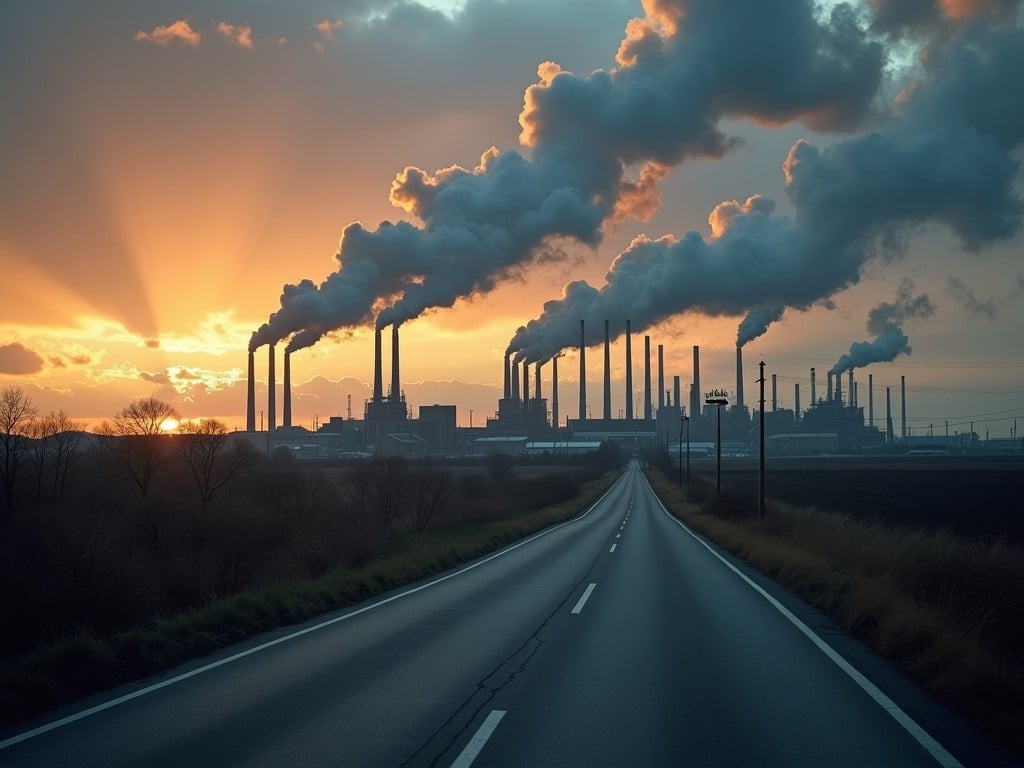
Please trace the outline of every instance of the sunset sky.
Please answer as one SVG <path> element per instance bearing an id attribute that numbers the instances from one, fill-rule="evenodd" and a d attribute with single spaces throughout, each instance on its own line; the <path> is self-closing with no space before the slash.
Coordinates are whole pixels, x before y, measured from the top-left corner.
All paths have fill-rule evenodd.
<path id="1" fill-rule="evenodd" d="M 702 384 L 733 389 L 737 327 L 748 311 L 784 314 L 744 347 L 750 403 L 759 359 L 779 378 L 779 403 L 791 408 L 795 381 L 806 408 L 810 366 L 822 375 L 858 342 L 906 337 L 913 353 L 857 370 L 863 405 L 868 372 L 875 376 L 876 415 L 884 412 L 884 388 L 907 376 L 910 423 L 917 434 L 933 427 L 1005 437 L 1024 412 L 1024 298 L 1022 146 L 1024 139 L 1024 21 L 1017 1 L 877 0 L 849 5 L 753 0 L 476 0 L 428 3 L 363 1 L 278 3 L 112 0 L 96 5 L 41 0 L 0 9 L 0 266 L 0 386 L 23 386 L 42 412 L 60 408 L 93 425 L 136 398 L 152 395 L 171 401 L 185 418 L 216 416 L 244 428 L 247 348 L 302 332 L 318 340 L 292 357 L 295 422 L 306 425 L 361 408 L 370 391 L 374 320 L 402 314 L 402 377 L 409 404 L 456 403 L 461 425 L 479 425 L 496 410 L 506 347 L 543 358 L 561 350 L 560 328 L 599 318 L 634 322 L 634 383 L 641 398 L 643 333 L 666 348 L 666 374 L 690 382 L 692 344 L 702 345 Z M 576 416 L 577 355 L 570 347 L 560 364 L 562 413 Z M 266 346 L 257 352 L 258 410 L 265 407 Z M 600 402 L 597 350 L 588 355 L 591 403 Z M 623 341 L 612 347 L 621 382 Z M 569 281 L 587 281 L 555 305 Z M 623 388 L 615 385 L 612 410 L 622 408 Z M 372 261 L 376 283 L 359 277 Z"/>

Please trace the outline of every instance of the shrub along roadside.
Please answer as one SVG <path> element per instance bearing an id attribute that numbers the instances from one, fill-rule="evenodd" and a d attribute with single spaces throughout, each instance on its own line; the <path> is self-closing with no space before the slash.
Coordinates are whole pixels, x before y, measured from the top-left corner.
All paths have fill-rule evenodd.
<path id="1" fill-rule="evenodd" d="M 865 523 L 844 515 L 770 501 L 763 521 L 757 517 L 756 503 L 723 489 L 722 498 L 700 482 L 681 489 L 657 472 L 647 472 L 652 485 L 672 514 L 829 614 L 883 655 L 895 660 L 935 698 L 958 710 L 984 733 L 1020 758 L 1024 756 L 1024 653 L 1019 639 L 1024 628 L 1024 550 L 1004 543 L 993 544 L 964 539 L 944 530 L 922 531 Z"/>
<path id="2" fill-rule="evenodd" d="M 336 569 L 319 578 L 283 583 L 222 599 L 193 611 L 152 621 L 148 625 L 106 637 L 82 630 L 0 668 L 0 724 L 9 725 L 76 698 L 168 669 L 174 665 L 212 652 L 265 631 L 300 622 L 440 572 L 493 551 L 557 523 L 568 520 L 585 510 L 617 479 L 619 472 L 610 472 L 583 485 L 576 499 L 498 521 L 438 532 L 405 535 L 393 554 L 360 568 Z"/>

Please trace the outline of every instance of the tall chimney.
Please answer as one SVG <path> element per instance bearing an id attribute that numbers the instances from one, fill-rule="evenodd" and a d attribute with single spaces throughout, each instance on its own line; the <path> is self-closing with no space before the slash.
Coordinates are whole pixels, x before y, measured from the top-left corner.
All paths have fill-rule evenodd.
<path id="1" fill-rule="evenodd" d="M 848 377 L 848 395 L 849 405 L 852 407 L 856 406 L 856 395 L 854 381 L 854 371 L 851 367 Z"/>
<path id="2" fill-rule="evenodd" d="M 270 344 L 269 349 L 268 386 L 268 430 L 273 431 L 276 427 L 276 384 L 275 361 L 275 344 Z"/>
<path id="3" fill-rule="evenodd" d="M 905 376 L 901 375 L 901 438 L 906 440 L 907 434 L 906 398 Z"/>
<path id="4" fill-rule="evenodd" d="M 511 380 L 511 399 L 518 402 L 520 398 L 519 369 L 519 361 L 515 359 L 512 365 Z"/>
<path id="5" fill-rule="evenodd" d="M 835 386 L 834 393 L 835 399 L 841 406 L 842 402 L 842 393 L 841 389 L 842 383 L 841 373 L 836 372 L 834 377 L 835 379 Z"/>
<path id="6" fill-rule="evenodd" d="M 626 347 L 625 351 L 626 355 L 625 390 L 625 418 L 630 421 L 634 419 L 633 406 L 633 390 L 631 344 L 631 336 L 630 321 L 626 320 Z"/>
<path id="7" fill-rule="evenodd" d="M 816 402 L 816 390 L 815 373 L 815 369 L 813 366 L 810 370 L 810 400 L 812 408 Z"/>
<path id="8" fill-rule="evenodd" d="M 678 375 L 674 377 L 674 399 L 676 407 L 681 407 L 680 394 L 680 378 Z"/>
<path id="9" fill-rule="evenodd" d="M 528 404 L 530 399 L 529 376 L 529 367 L 528 362 L 524 361 L 523 363 L 522 376 L 522 396 L 524 407 Z"/>
<path id="10" fill-rule="evenodd" d="M 657 348 L 658 356 L 658 380 L 659 402 L 659 409 L 665 405 L 664 399 L 665 395 L 664 368 L 664 364 L 663 345 L 659 344 Z"/>
<path id="11" fill-rule="evenodd" d="M 773 373 L 771 382 L 772 400 L 772 412 L 777 411 L 777 374 Z"/>
<path id="12" fill-rule="evenodd" d="M 859 385 L 861 382 L 856 381 L 853 383 L 852 398 L 852 403 L 854 407 L 857 407 L 859 400 L 859 393 L 858 395 Z"/>
<path id="13" fill-rule="evenodd" d="M 401 397 L 400 376 L 400 369 L 399 335 L 398 324 L 392 325 L 392 370 L 391 397 L 394 403 L 400 402 Z"/>
<path id="14" fill-rule="evenodd" d="M 541 362 L 538 361 L 535 365 L 535 384 L 534 389 L 535 393 L 535 397 L 538 401 L 542 398 L 541 381 Z"/>
<path id="15" fill-rule="evenodd" d="M 558 367 L 557 362 L 558 358 L 557 356 L 552 359 L 552 428 L 557 429 L 559 425 L 558 379 Z"/>
<path id="16" fill-rule="evenodd" d="M 794 384 L 794 421 L 799 421 L 800 419 L 801 406 L 800 401 L 800 384 L 798 382 Z"/>
<path id="17" fill-rule="evenodd" d="M 604 371 L 603 413 L 603 417 L 606 421 L 611 419 L 611 385 L 610 362 L 610 342 L 609 321 L 605 319 Z"/>
<path id="18" fill-rule="evenodd" d="M 886 442 L 893 442 L 893 406 L 892 397 L 890 396 L 889 387 L 886 387 Z"/>
<path id="19" fill-rule="evenodd" d="M 503 373 L 504 379 L 504 399 L 508 401 L 511 397 L 511 380 L 510 375 L 511 353 L 506 351 L 504 358 L 504 369 Z"/>
<path id="20" fill-rule="evenodd" d="M 827 388 L 826 401 L 830 402 L 834 399 L 833 392 L 833 380 L 831 372 L 827 372 Z"/>
<path id="21" fill-rule="evenodd" d="M 651 373 L 650 336 L 645 334 L 644 341 L 645 372 L 644 387 L 644 419 L 649 420 L 653 418 L 652 410 Z"/>
<path id="22" fill-rule="evenodd" d="M 284 398 L 283 405 L 283 427 L 292 427 L 291 396 L 291 372 L 290 359 L 291 353 L 286 350 L 284 356 L 284 389 L 283 394 Z"/>
<path id="23" fill-rule="evenodd" d="M 584 320 L 580 319 L 580 348 L 579 361 L 580 365 L 579 378 L 579 419 L 583 420 L 587 418 L 587 395 L 586 390 L 585 335 Z"/>
<path id="24" fill-rule="evenodd" d="M 254 352 L 250 351 L 248 354 L 248 374 L 247 389 L 246 428 L 248 432 L 254 432 L 256 428 L 255 425 L 255 359 Z"/>
<path id="25" fill-rule="evenodd" d="M 691 416 L 700 416 L 702 412 L 702 394 L 700 382 L 699 345 L 693 345 L 693 401 L 691 404 Z"/>
<path id="26" fill-rule="evenodd" d="M 736 401 L 735 406 L 741 409 L 744 405 L 742 353 L 742 348 L 739 346 L 736 347 Z"/>
<path id="27" fill-rule="evenodd" d="M 869 374 L 868 387 L 868 397 L 869 419 L 869 426 L 874 429 L 874 419 L 873 394 L 873 374 Z"/>
<path id="28" fill-rule="evenodd" d="M 383 399 L 382 366 L 382 332 L 380 328 L 375 329 L 374 346 L 374 372 L 373 395 L 373 402 L 377 403 L 381 403 Z"/>

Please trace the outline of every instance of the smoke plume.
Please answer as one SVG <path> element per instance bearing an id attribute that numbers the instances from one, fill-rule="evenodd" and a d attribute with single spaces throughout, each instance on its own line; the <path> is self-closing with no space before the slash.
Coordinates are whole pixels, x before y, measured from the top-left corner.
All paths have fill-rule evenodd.
<path id="1" fill-rule="evenodd" d="M 899 288 L 895 302 L 882 302 L 868 313 L 867 330 L 874 338 L 869 341 L 853 342 L 848 353 L 841 356 L 830 371 L 833 375 L 879 362 L 888 362 L 901 355 L 909 355 L 913 351 L 901 326 L 909 319 L 930 317 L 936 309 L 927 294 L 913 295 L 914 285 L 909 279 L 904 279 Z"/>
<path id="2" fill-rule="evenodd" d="M 1005 295 L 987 298 L 981 298 L 962 279 L 955 277 L 948 278 L 947 289 L 948 295 L 960 302 L 969 316 L 974 319 L 981 318 L 994 319 L 1001 309 L 1015 302 L 1024 292 L 1024 275 L 1018 275 L 1014 284 Z"/>
<path id="3" fill-rule="evenodd" d="M 655 240 L 639 237 L 615 259 L 600 290 L 580 281 L 567 285 L 561 298 L 545 304 L 543 313 L 514 335 L 509 347 L 533 360 L 572 345 L 580 318 L 592 326 L 606 318 L 630 318 L 637 333 L 674 315 L 696 310 L 710 316 L 738 315 L 765 307 L 806 308 L 859 281 L 863 266 L 872 258 L 894 258 L 901 253 L 907 233 L 928 222 L 947 226 L 966 250 L 975 251 L 994 241 L 1012 237 L 1020 230 L 1023 206 L 1016 187 L 1021 162 L 1016 151 L 1024 141 L 1024 95 L 1015 73 L 1024 71 L 1024 29 L 969 24 L 928 44 L 921 58 L 927 76 L 902 98 L 898 112 L 882 129 L 820 149 L 803 140 L 793 145 L 783 165 L 787 193 L 796 211 L 793 218 L 775 215 L 772 202 L 758 196 L 720 204 L 709 216 L 712 234 L 708 239 L 697 232 Z"/>
<path id="4" fill-rule="evenodd" d="M 751 309 L 740 323 L 737 332 L 737 347 L 743 347 L 749 342 L 765 333 L 771 323 L 778 321 L 782 317 L 785 307 L 776 305 Z"/>
<path id="5" fill-rule="evenodd" d="M 648 217 L 659 204 L 657 185 L 671 167 L 692 157 L 721 157 L 738 143 L 721 128 L 723 119 L 743 119 L 775 125 L 798 120 L 815 130 L 843 130 L 858 124 L 869 111 L 880 84 L 886 59 L 881 45 L 869 39 L 849 6 L 840 4 L 824 19 L 810 0 L 646 0 L 644 18 L 631 20 L 612 67 L 581 78 L 548 61 L 538 68 L 538 82 L 527 88 L 520 117 L 522 144 L 532 150 L 529 159 L 515 151 L 487 150 L 477 168 L 470 170 L 455 166 L 432 173 L 410 166 L 397 175 L 391 190 L 390 201 L 423 222 L 422 226 L 384 221 L 372 232 L 355 223 L 345 229 L 336 257 L 339 268 L 318 286 L 308 279 L 283 288 L 280 308 L 252 335 L 250 349 L 291 336 L 290 350 L 310 345 L 332 330 L 364 324 L 376 315 L 378 327 L 411 319 L 431 308 L 451 306 L 458 298 L 490 291 L 497 283 L 536 258 L 536 252 L 552 237 L 568 237 L 593 246 L 600 241 L 605 222 L 625 217 Z"/>

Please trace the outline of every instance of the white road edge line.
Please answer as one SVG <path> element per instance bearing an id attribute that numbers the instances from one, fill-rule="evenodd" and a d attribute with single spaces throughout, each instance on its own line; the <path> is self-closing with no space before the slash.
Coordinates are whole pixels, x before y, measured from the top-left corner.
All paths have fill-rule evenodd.
<path id="1" fill-rule="evenodd" d="M 730 563 L 704 541 L 690 528 L 670 513 L 658 497 L 654 494 L 664 513 L 674 522 L 758 593 L 814 644 L 822 653 L 845 673 L 904 729 L 944 768 L 965 768 L 962 764 L 893 701 L 789 610 L 752 580 Z"/>
<path id="2" fill-rule="evenodd" d="M 614 553 L 616 549 L 617 545 L 617 543 L 613 543 L 609 551 L 609 553 Z"/>
<path id="3" fill-rule="evenodd" d="M 469 768 L 485 745 L 507 711 L 502 710 L 492 710 L 463 750 L 451 765 L 451 768 Z"/>
<path id="4" fill-rule="evenodd" d="M 40 726 L 0 741 L 0 751 L 22 742 L 65 726 L 183 681 L 278 645 L 355 617 L 402 598 L 422 591 L 463 574 L 511 552 L 535 540 L 587 517 L 626 476 L 624 471 L 621 476 L 584 512 L 576 517 L 543 530 L 528 538 L 507 547 L 459 570 L 339 616 L 232 655 L 181 674 Z"/>
<path id="5" fill-rule="evenodd" d="M 579 614 L 590 597 L 596 586 L 596 583 L 590 583 L 571 611 L 572 614 Z"/>

